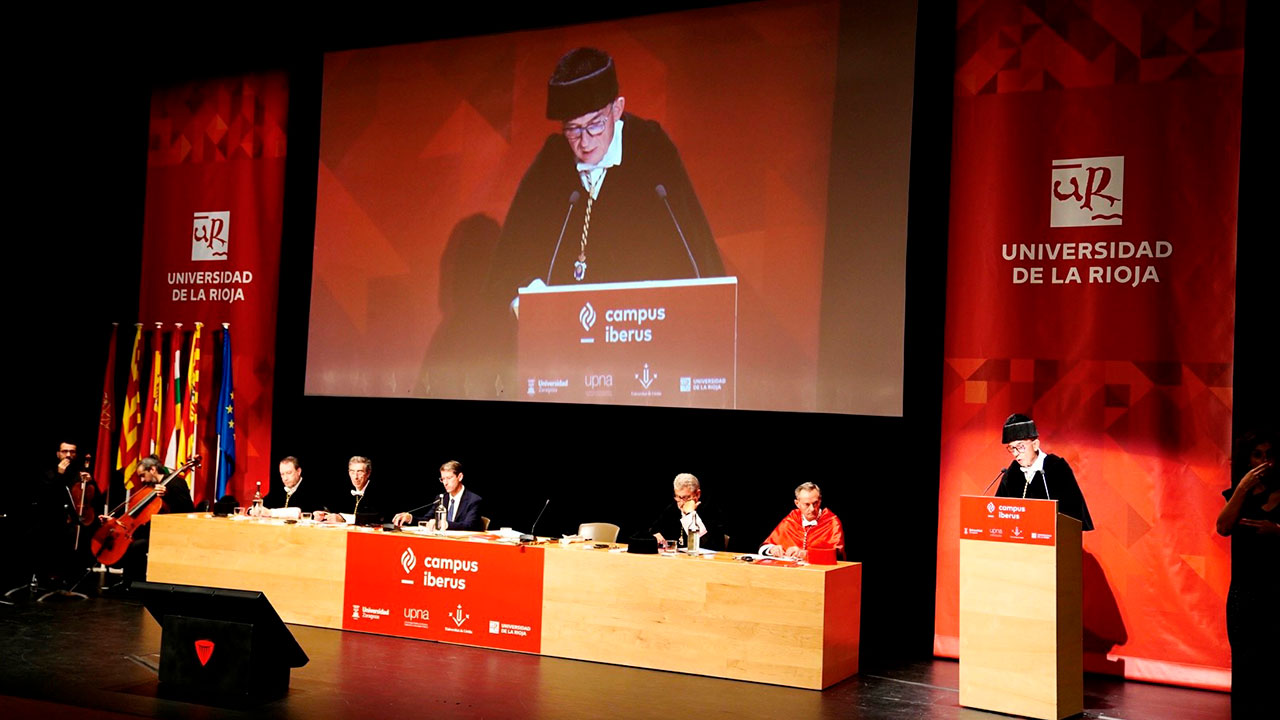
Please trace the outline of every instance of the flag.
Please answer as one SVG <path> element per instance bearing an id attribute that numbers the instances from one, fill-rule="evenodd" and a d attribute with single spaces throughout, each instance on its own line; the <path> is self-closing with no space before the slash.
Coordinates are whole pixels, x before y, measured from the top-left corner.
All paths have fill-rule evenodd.
<path id="1" fill-rule="evenodd" d="M 163 429 L 161 434 L 164 444 L 165 467 L 175 468 L 185 462 L 184 445 L 181 433 L 181 424 L 183 394 L 181 353 L 183 337 L 182 324 L 178 323 L 171 335 L 170 348 L 173 355 L 169 400 L 164 405 Z"/>
<path id="2" fill-rule="evenodd" d="M 145 410 L 142 426 L 142 452 L 145 456 L 161 452 L 161 421 L 163 389 L 163 379 L 162 368 L 163 364 L 161 323 L 157 323 L 151 339 L 152 359 L 150 378 L 146 399 Z"/>
<path id="3" fill-rule="evenodd" d="M 193 334 L 187 374 L 187 391 L 184 405 L 182 433 L 185 439 L 185 457 L 188 461 L 198 454 L 199 376 L 200 354 L 200 337 L 203 323 L 197 322 Z M 192 468 L 188 475 L 189 489 L 194 497 L 196 482 L 196 469 Z"/>
<path id="4" fill-rule="evenodd" d="M 139 366 L 141 361 L 142 325 L 137 323 L 131 358 L 130 371 L 123 406 L 120 437 L 117 457 L 116 470 L 123 470 L 123 479 L 126 489 L 133 488 L 139 456 L 140 445 L 139 428 L 141 421 L 141 408 Z"/>
<path id="5" fill-rule="evenodd" d="M 114 377 L 118 324 L 113 322 L 109 343 L 108 358 L 105 372 L 97 441 L 95 449 L 95 463 L 93 473 L 99 492 L 106 493 L 108 489 L 111 469 L 110 453 L 111 447 L 111 436 L 114 422 Z"/>
<path id="6" fill-rule="evenodd" d="M 217 413 L 218 441 L 216 479 L 216 498 L 221 498 L 227 494 L 230 477 L 235 469 L 235 442 L 234 397 L 231 344 L 229 327 L 225 327 L 223 332 L 222 355 L 222 374 Z"/>

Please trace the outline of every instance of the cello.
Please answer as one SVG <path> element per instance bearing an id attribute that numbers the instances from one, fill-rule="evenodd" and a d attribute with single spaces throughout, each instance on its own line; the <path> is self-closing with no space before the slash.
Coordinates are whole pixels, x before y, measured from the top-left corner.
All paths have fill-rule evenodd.
<path id="1" fill-rule="evenodd" d="M 121 560 L 129 548 L 136 530 L 147 524 L 154 515 L 160 512 L 163 506 L 162 496 L 156 492 L 156 487 L 165 487 L 171 481 L 193 468 L 200 467 L 202 460 L 198 454 L 174 470 L 158 482 L 144 486 L 109 514 L 102 516 L 102 524 L 91 539 L 91 549 L 96 559 L 104 565 L 113 565 Z"/>

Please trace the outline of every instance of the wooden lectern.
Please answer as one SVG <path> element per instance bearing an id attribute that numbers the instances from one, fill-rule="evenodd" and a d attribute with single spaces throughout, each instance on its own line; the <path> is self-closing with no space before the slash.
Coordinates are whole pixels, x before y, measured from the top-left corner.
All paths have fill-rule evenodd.
<path id="1" fill-rule="evenodd" d="M 1081 522 L 1057 513 L 1057 501 L 965 496 L 961 499 L 959 639 L 960 704 L 967 707 L 1048 720 L 1058 720 L 1083 712 Z"/>

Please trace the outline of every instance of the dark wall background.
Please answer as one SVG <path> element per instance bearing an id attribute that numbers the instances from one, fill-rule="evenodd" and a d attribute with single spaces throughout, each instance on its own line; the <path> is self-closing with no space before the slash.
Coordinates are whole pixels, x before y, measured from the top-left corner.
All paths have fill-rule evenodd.
<path id="1" fill-rule="evenodd" d="M 924 2 L 918 30 L 907 283 L 904 414 L 902 418 L 427 400 L 375 400 L 303 397 L 317 157 L 322 53 L 326 51 L 595 20 L 667 9 L 664 3 L 591 10 L 519 11 L 499 19 L 462 7 L 457 18 L 345 18 L 313 27 L 314 18 L 272 18 L 249 30 L 218 26 L 214 32 L 198 32 L 205 18 L 170 18 L 160 28 L 139 17 L 137 30 L 105 35 L 90 21 L 26 52 L 31 64 L 15 71 L 9 106 L 16 201 L 10 205 L 11 300 L 20 324 L 10 343 L 12 385 L 18 388 L 7 425 L 18 429 L 20 467 L 46 463 L 65 434 L 92 448 L 110 323 L 122 323 L 120 369 L 125 365 L 137 310 L 149 98 L 152 86 L 252 70 L 284 68 L 293 75 L 272 454 L 301 456 L 308 480 L 342 487 L 347 457 L 359 453 L 374 458 L 376 477 L 393 480 L 407 497 L 437 493 L 436 468 L 447 458 L 465 462 L 468 486 L 484 496 L 494 524 L 526 529 L 546 499 L 551 501 L 538 533 L 569 532 L 581 521 L 608 520 L 624 525 L 624 535 L 642 529 L 670 499 L 670 478 L 691 471 L 704 481 L 705 500 L 730 517 L 733 548 L 751 549 L 790 506 L 790 491 L 799 481 L 815 480 L 847 527 L 851 558 L 864 561 L 863 669 L 930 653 L 932 638 L 942 337 L 944 320 L 954 9 Z M 1265 181 L 1256 113 L 1257 51 L 1246 62 L 1244 147 L 1241 184 L 1234 426 L 1274 422 L 1275 258 L 1273 232 L 1258 211 Z M 1258 22 L 1250 22 L 1248 47 L 1260 48 Z"/>

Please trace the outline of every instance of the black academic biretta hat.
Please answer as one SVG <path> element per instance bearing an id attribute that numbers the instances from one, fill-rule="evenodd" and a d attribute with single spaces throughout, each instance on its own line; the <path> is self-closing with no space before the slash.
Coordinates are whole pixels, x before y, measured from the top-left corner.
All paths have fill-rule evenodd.
<path id="1" fill-rule="evenodd" d="M 1034 421 L 1026 415 L 1016 413 L 1009 416 L 1004 423 L 1002 431 L 1002 443 L 1007 444 L 1018 440 L 1038 438 L 1038 434 Z"/>
<path id="2" fill-rule="evenodd" d="M 602 108 L 618 97 L 619 87 L 613 60 L 607 53 L 597 49 L 584 47 L 571 50 L 560 59 L 548 83 L 547 119 L 563 121 L 582 116 Z"/>

